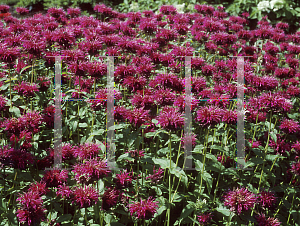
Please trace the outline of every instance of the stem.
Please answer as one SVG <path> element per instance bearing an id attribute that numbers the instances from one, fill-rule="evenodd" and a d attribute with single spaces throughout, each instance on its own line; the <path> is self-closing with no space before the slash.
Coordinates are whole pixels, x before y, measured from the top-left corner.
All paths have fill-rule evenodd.
<path id="1" fill-rule="evenodd" d="M 12 108 L 12 100 L 11 87 L 11 77 L 10 68 L 10 64 L 9 67 L 9 72 L 10 86 L 10 104 Z"/>
<path id="2" fill-rule="evenodd" d="M 172 152 L 171 147 L 171 131 L 169 131 L 169 141 L 170 157 L 170 161 L 169 176 L 169 199 L 168 214 L 168 218 L 167 225 L 169 226 L 170 224 L 170 216 L 171 212 L 170 214 L 171 208 L 171 194 L 172 190 L 171 183 L 171 167 L 172 159 L 171 150 Z"/>
<path id="3" fill-rule="evenodd" d="M 291 206 L 289 212 L 288 220 L 287 221 L 287 225 L 289 225 L 289 223 L 291 212 L 292 209 L 295 196 L 295 193 L 297 192 L 294 192 L 292 201 Z"/>

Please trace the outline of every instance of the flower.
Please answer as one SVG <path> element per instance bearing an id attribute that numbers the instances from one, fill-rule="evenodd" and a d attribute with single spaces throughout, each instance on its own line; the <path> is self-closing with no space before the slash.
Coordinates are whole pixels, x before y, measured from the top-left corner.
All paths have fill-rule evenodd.
<path id="1" fill-rule="evenodd" d="M 39 225 L 40 221 L 45 219 L 45 210 L 46 210 L 43 206 L 43 202 L 41 198 L 38 193 L 30 191 L 28 192 L 18 196 L 17 200 L 21 206 L 16 212 L 20 223 L 30 225 Z"/>
<path id="2" fill-rule="evenodd" d="M 196 121 L 199 121 L 201 126 L 212 126 L 216 125 L 221 122 L 221 121 L 223 114 L 223 109 L 213 106 L 208 106 L 210 107 L 204 106 L 206 107 L 200 108 L 197 112 L 197 116 Z"/>
<path id="3" fill-rule="evenodd" d="M 81 164 L 77 164 L 74 166 L 74 170 L 71 172 L 74 172 L 77 183 L 80 183 L 89 184 L 100 179 L 101 178 L 105 177 L 110 171 L 107 166 L 107 162 L 102 160 L 90 159 Z"/>
<path id="4" fill-rule="evenodd" d="M 145 110 L 142 108 L 134 108 L 133 110 L 129 111 L 126 112 L 125 117 L 131 124 L 137 128 L 138 128 L 147 122 L 150 121 L 149 112 L 149 110 Z"/>
<path id="5" fill-rule="evenodd" d="M 114 180 L 116 184 L 117 188 L 126 188 L 130 186 L 132 182 L 132 178 L 129 172 L 128 174 L 126 169 L 125 171 L 121 172 L 121 174 L 116 174 L 116 177 L 118 178 L 114 178 Z M 132 174 L 133 176 L 133 171 Z"/>
<path id="6" fill-rule="evenodd" d="M 159 124 L 165 129 L 174 131 L 180 129 L 181 129 L 184 124 L 184 121 L 183 114 L 179 113 L 177 109 L 172 107 L 166 106 L 165 106 L 160 114 L 157 119 Z"/>
<path id="7" fill-rule="evenodd" d="M 219 162 L 224 166 L 226 167 L 224 168 L 229 168 L 233 166 L 233 159 L 229 156 L 224 156 L 223 154 L 223 156 L 220 154 L 218 154 L 217 158 L 218 162 Z"/>
<path id="8" fill-rule="evenodd" d="M 161 5 L 160 11 L 162 14 L 167 15 L 175 15 L 177 13 L 177 9 L 172 5 L 163 5 L 162 7 Z"/>
<path id="9" fill-rule="evenodd" d="M 281 224 L 277 218 L 276 219 L 274 218 L 269 217 L 267 220 L 267 217 L 264 215 L 266 214 L 260 214 L 257 216 L 256 217 L 258 225 L 259 226 L 280 226 Z"/>
<path id="10" fill-rule="evenodd" d="M 79 208 L 87 208 L 98 202 L 100 195 L 99 195 L 97 190 L 91 186 L 84 185 L 86 186 L 82 187 L 76 187 L 73 192 L 73 199 L 72 203 L 77 202 L 75 203 L 81 207 Z"/>
<path id="11" fill-rule="evenodd" d="M 279 126 L 281 130 L 284 130 L 282 131 L 289 134 L 294 133 L 295 133 L 300 131 L 300 127 L 298 122 L 297 122 L 292 119 L 288 120 L 290 119 L 284 119 L 281 123 L 281 125 Z"/>
<path id="12" fill-rule="evenodd" d="M 116 205 L 119 198 L 120 192 L 120 191 L 114 188 L 109 187 L 104 193 L 102 197 L 102 208 L 105 210 L 107 210 L 112 207 Z"/>
<path id="13" fill-rule="evenodd" d="M 33 84 L 28 83 L 30 82 L 26 82 L 22 81 L 22 82 L 15 86 L 14 89 L 15 90 L 17 91 L 19 95 L 29 98 L 27 97 L 33 97 L 38 90 L 38 88 L 37 84 L 33 83 Z"/>
<path id="14" fill-rule="evenodd" d="M 196 138 L 197 136 L 193 133 L 192 133 L 188 135 L 184 134 L 184 136 L 181 140 L 182 146 L 185 148 L 190 147 L 187 145 L 191 145 L 191 147 L 194 147 L 196 144 L 197 138 Z"/>
<path id="15" fill-rule="evenodd" d="M 38 196 L 46 195 L 46 193 L 50 190 L 47 187 L 45 182 L 42 181 L 38 183 L 31 184 L 29 189 L 27 190 L 30 192 L 36 193 L 40 195 Z"/>
<path id="16" fill-rule="evenodd" d="M 67 14 L 70 15 L 71 18 L 73 18 L 77 17 L 81 15 L 81 9 L 77 7 L 78 8 L 73 8 L 69 7 L 67 10 Z"/>
<path id="17" fill-rule="evenodd" d="M 66 186 L 65 182 L 63 185 L 59 185 L 57 189 L 56 195 L 59 196 L 57 195 L 61 195 L 61 196 L 64 200 L 66 197 L 69 198 L 71 197 L 73 193 L 69 186 Z"/>
<path id="18" fill-rule="evenodd" d="M 131 215 L 133 216 L 134 214 L 136 215 L 138 219 L 145 219 L 147 220 L 153 217 L 154 213 L 157 212 L 158 204 L 157 206 L 158 201 L 154 202 L 154 200 L 152 200 L 152 197 L 150 197 L 146 200 L 139 199 L 142 201 L 131 204 L 129 204 L 129 210 Z"/>
<path id="19" fill-rule="evenodd" d="M 46 186 L 49 187 L 59 187 L 57 186 L 63 184 L 63 182 L 67 180 L 68 176 L 68 171 L 66 170 L 48 170 L 44 175 L 42 179 L 42 181 L 46 182 Z"/>
<path id="20" fill-rule="evenodd" d="M 252 208 L 256 202 L 256 198 L 255 195 L 246 188 L 242 187 L 243 188 L 238 188 L 231 190 L 228 191 L 223 197 L 225 201 L 224 200 L 224 205 L 227 206 L 229 206 L 231 211 L 235 211 L 239 215 L 243 212 L 248 210 Z"/>
<path id="21" fill-rule="evenodd" d="M 267 207 L 269 208 L 273 206 L 276 202 L 276 198 L 274 193 L 270 191 L 264 191 L 266 190 L 262 191 L 258 194 L 258 201 L 260 205 L 264 208 Z"/>
<path id="22" fill-rule="evenodd" d="M 201 226 L 202 225 L 208 225 L 210 222 L 212 218 L 212 214 L 210 213 L 203 213 L 199 215 L 198 216 L 198 220 Z"/>
<path id="23" fill-rule="evenodd" d="M 152 184 L 153 183 L 157 183 L 156 184 L 160 182 L 163 177 L 164 170 L 163 170 L 160 166 L 158 170 L 155 170 L 155 166 L 154 164 L 153 170 L 153 174 L 148 176 L 147 178 L 146 176 L 146 180 L 151 179 Z"/>
<path id="24" fill-rule="evenodd" d="M 79 159 L 80 160 L 88 159 L 93 158 L 99 154 L 100 146 L 98 144 L 90 143 L 83 143 L 85 144 L 80 144 L 80 146 L 76 148 L 75 147 L 74 153 L 74 157 Z"/>
<path id="25" fill-rule="evenodd" d="M 0 13 L 8 13 L 10 8 L 10 6 L 6 5 L 0 5 Z"/>
<path id="26" fill-rule="evenodd" d="M 23 7 L 17 7 L 16 10 L 17 13 L 21 15 L 25 15 L 30 12 L 29 11 L 29 10 Z"/>

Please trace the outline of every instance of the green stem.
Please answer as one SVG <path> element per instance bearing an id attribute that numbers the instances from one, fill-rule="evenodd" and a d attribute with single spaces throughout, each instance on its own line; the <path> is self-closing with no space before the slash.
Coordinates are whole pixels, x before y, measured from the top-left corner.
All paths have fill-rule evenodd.
<path id="1" fill-rule="evenodd" d="M 290 215 L 291 217 L 291 211 L 293 207 L 294 200 L 296 192 L 294 192 L 292 201 L 291 206 L 289 212 L 288 220 L 287 221 L 287 225 L 289 225 Z"/>
<path id="2" fill-rule="evenodd" d="M 172 153 L 171 146 L 171 131 L 169 131 L 169 143 L 170 157 L 170 161 L 169 176 L 169 199 L 168 214 L 168 219 L 167 224 L 168 226 L 170 225 L 170 221 L 171 207 L 171 194 L 172 190 L 171 183 L 171 168 L 172 158 L 171 151 Z"/>

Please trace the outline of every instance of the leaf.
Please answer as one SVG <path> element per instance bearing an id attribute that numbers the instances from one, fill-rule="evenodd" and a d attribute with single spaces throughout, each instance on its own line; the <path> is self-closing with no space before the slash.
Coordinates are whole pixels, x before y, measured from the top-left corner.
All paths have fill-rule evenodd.
<path id="1" fill-rule="evenodd" d="M 9 108 L 9 112 L 13 113 L 15 117 L 20 117 L 21 116 L 19 108 L 15 107 L 17 106 L 13 106 Z"/>
<path id="2" fill-rule="evenodd" d="M 156 164 L 160 165 L 162 169 L 166 169 L 170 167 L 170 160 L 166 158 L 162 158 L 158 159 L 153 159 L 153 162 Z M 171 162 L 171 167 L 174 169 L 176 165 L 175 164 L 172 160 Z"/>
<path id="3" fill-rule="evenodd" d="M 220 206 L 216 208 L 217 211 L 226 216 L 229 216 L 231 213 L 232 212 L 228 209 L 220 205 Z"/>
<path id="4" fill-rule="evenodd" d="M 172 168 L 170 171 L 172 175 L 173 173 L 176 177 L 181 178 L 181 181 L 185 184 L 186 188 L 188 185 L 188 178 L 183 170 L 179 167 L 175 168 L 177 169 Z M 171 165 L 173 165 L 172 163 Z"/>
<path id="5" fill-rule="evenodd" d="M 88 124 L 86 123 L 79 123 L 79 127 L 83 128 L 88 127 Z"/>
<path id="6" fill-rule="evenodd" d="M 194 209 L 191 204 L 189 204 L 185 207 L 184 207 L 182 211 L 178 220 L 179 220 L 179 223 L 181 223 L 181 221 L 189 216 L 194 210 Z"/>
<path id="7" fill-rule="evenodd" d="M 210 174 L 208 172 L 204 171 L 203 175 L 203 179 L 206 181 L 207 187 L 209 194 L 210 194 L 212 187 L 212 178 Z"/>
<path id="8" fill-rule="evenodd" d="M 56 220 L 56 223 L 62 222 L 69 221 L 72 219 L 72 215 L 70 214 L 65 214 L 61 216 Z"/>

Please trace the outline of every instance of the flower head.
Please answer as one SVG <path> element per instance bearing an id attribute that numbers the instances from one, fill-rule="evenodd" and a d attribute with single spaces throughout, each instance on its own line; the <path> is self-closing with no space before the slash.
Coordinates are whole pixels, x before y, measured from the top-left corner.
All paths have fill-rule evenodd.
<path id="1" fill-rule="evenodd" d="M 30 12 L 29 11 L 29 10 L 23 7 L 17 7 L 16 10 L 17 13 L 21 15 L 25 15 Z"/>
<path id="2" fill-rule="evenodd" d="M 212 214 L 210 213 L 203 213 L 199 215 L 198 216 L 198 220 L 201 226 L 202 225 L 208 225 L 210 222 L 212 218 Z"/>
<path id="3" fill-rule="evenodd" d="M 30 225 L 39 225 L 40 221 L 45 219 L 45 210 L 46 210 L 43 206 L 43 202 L 41 198 L 38 193 L 30 191 L 28 192 L 18 196 L 20 197 L 16 200 L 19 201 L 20 208 L 18 209 L 16 213 L 20 223 Z"/>
<path id="4" fill-rule="evenodd" d="M 25 97 L 33 97 L 38 90 L 38 87 L 35 83 L 31 84 L 28 82 L 26 82 L 22 81 L 22 82 L 15 86 L 14 89 L 15 90 L 17 91 L 19 95 L 21 95 Z"/>
<path id="5" fill-rule="evenodd" d="M 281 130 L 285 131 L 284 132 L 289 134 L 298 132 L 300 131 L 300 127 L 298 122 L 293 120 L 294 119 L 284 119 L 281 123 L 281 125 L 279 126 Z"/>
<path id="6" fill-rule="evenodd" d="M 129 210 L 131 215 L 133 215 L 135 214 L 138 219 L 145 219 L 147 220 L 153 217 L 154 213 L 157 212 L 158 205 L 156 204 L 160 203 L 158 201 L 154 202 L 152 199 L 152 197 L 150 197 L 146 200 L 139 199 L 141 200 L 141 201 L 129 205 Z"/>
<path id="7" fill-rule="evenodd" d="M 237 188 L 233 190 L 230 190 L 223 196 L 224 200 L 224 204 L 225 206 L 229 206 L 231 211 L 233 211 L 237 212 L 238 215 L 245 211 L 249 210 L 249 209 L 253 208 L 254 204 L 256 203 L 256 199 L 255 195 L 246 188 L 242 187 L 243 188 Z"/>
<path id="8" fill-rule="evenodd" d="M 78 183 L 81 183 L 88 184 L 98 180 L 101 178 L 105 177 L 110 171 L 107 166 L 107 162 L 102 160 L 90 159 L 81 164 L 76 164 L 73 171 L 71 171 L 75 173 L 75 178 Z"/>
<path id="9" fill-rule="evenodd" d="M 116 205 L 118 200 L 119 200 L 120 195 L 120 191 L 114 188 L 109 187 L 105 192 L 102 197 L 102 208 L 105 210 L 107 210 L 112 207 Z"/>
<path id="10" fill-rule="evenodd" d="M 59 185 L 57 189 L 56 195 L 59 196 L 57 195 L 61 195 L 61 197 L 65 199 L 66 197 L 69 198 L 71 197 L 72 193 L 72 191 L 69 186 L 68 186 L 64 183 L 63 185 Z"/>
<path id="11" fill-rule="evenodd" d="M 172 107 L 166 106 L 165 106 L 160 114 L 157 119 L 159 124 L 165 129 L 174 131 L 175 130 L 181 129 L 184 124 L 184 118 L 183 118 L 181 113 L 179 113 L 177 109 Z"/>
<path id="12" fill-rule="evenodd" d="M 57 186 L 63 184 L 63 182 L 67 180 L 68 176 L 68 171 L 66 170 L 50 170 L 45 173 L 43 179 L 42 177 L 42 181 L 46 182 L 47 187 L 59 187 Z"/>
<path id="13" fill-rule="evenodd" d="M 117 177 L 115 180 L 117 187 L 118 188 L 125 188 L 130 186 L 132 182 L 132 175 L 131 177 L 130 172 L 128 173 L 127 171 L 123 171 L 123 172 L 120 173 L 122 174 L 116 174 L 116 178 Z M 133 173 L 132 174 L 133 176 Z"/>
<path id="14" fill-rule="evenodd" d="M 276 202 L 276 198 L 274 193 L 270 191 L 266 191 L 265 190 L 261 191 L 258 195 L 258 200 L 259 204 L 264 208 L 267 207 L 269 208 L 273 206 Z"/>
<path id="15" fill-rule="evenodd" d="M 73 199 L 72 203 L 77 202 L 75 203 L 81 207 L 79 208 L 87 208 L 97 203 L 99 199 L 100 195 L 99 195 L 97 190 L 91 186 L 84 185 L 86 186 L 82 187 L 76 187 L 73 192 Z"/>
<path id="16" fill-rule="evenodd" d="M 80 146 L 75 149 L 74 152 L 74 157 L 79 159 L 80 160 L 88 159 L 96 157 L 99 154 L 100 146 L 96 144 L 90 143 L 83 143 L 85 144 L 80 144 Z"/>
<path id="17" fill-rule="evenodd" d="M 281 224 L 278 219 L 273 218 L 269 217 L 268 219 L 265 215 L 266 214 L 260 214 L 257 216 L 256 217 L 258 225 L 259 226 L 280 226 Z"/>
<path id="18" fill-rule="evenodd" d="M 151 179 L 152 184 L 153 183 L 157 183 L 156 184 L 163 178 L 164 169 L 163 171 L 160 166 L 158 170 L 155 170 L 155 165 L 153 168 L 153 174 L 148 176 L 147 178 L 146 176 L 146 181 L 147 179 Z"/>

